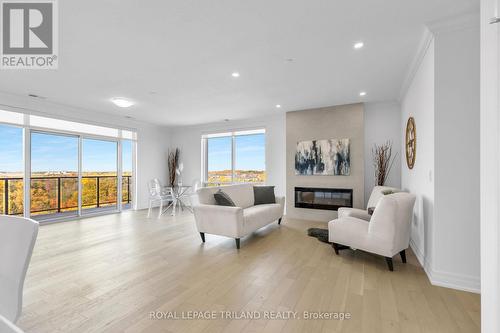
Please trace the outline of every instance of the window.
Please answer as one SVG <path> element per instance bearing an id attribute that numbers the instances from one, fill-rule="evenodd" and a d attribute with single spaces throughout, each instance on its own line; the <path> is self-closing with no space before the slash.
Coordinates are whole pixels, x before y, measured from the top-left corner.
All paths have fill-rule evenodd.
<path id="1" fill-rule="evenodd" d="M 202 167 L 204 183 L 209 186 L 237 183 L 265 183 L 266 179 L 265 162 L 265 129 L 257 129 L 259 130 L 239 131 L 211 134 L 202 136 L 202 145 L 204 153 L 203 163 Z"/>
<path id="2" fill-rule="evenodd" d="M 16 112 L 0 110 L 0 214 L 19 215 L 33 218 L 39 221 L 45 221 L 111 211 L 116 212 L 134 207 L 135 190 L 135 154 L 137 135 L 135 131 L 25 114 Z"/>
<path id="3" fill-rule="evenodd" d="M 122 140 L 122 209 L 127 209 L 131 208 L 133 189 L 132 185 L 133 185 L 132 177 L 133 173 L 133 163 L 134 159 L 133 146 L 133 142 L 129 140 Z"/>
<path id="4" fill-rule="evenodd" d="M 31 132 L 31 184 L 30 188 L 31 196 L 31 217 L 40 221 L 46 218 L 77 216 L 78 210 L 78 136 L 56 135 L 52 133 L 36 132 Z"/>
<path id="5" fill-rule="evenodd" d="M 24 191 L 24 185 L 23 176 L 24 172 L 23 155 L 23 129 L 18 127 L 4 125 L 0 124 L 0 214 L 11 215 L 23 215 Z"/>
<path id="6" fill-rule="evenodd" d="M 117 208 L 118 188 L 117 165 L 117 150 L 118 146 L 116 141 L 100 140 L 83 138 L 82 161 L 82 210 L 83 214 L 94 213 L 99 211 L 114 210 Z"/>

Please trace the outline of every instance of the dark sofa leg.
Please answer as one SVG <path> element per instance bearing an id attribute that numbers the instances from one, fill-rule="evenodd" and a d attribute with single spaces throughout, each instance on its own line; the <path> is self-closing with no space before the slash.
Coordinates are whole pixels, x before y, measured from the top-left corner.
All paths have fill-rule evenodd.
<path id="1" fill-rule="evenodd" d="M 403 251 L 400 251 L 400 255 L 403 263 L 406 263 L 407 262 L 406 257 L 406 255 L 405 250 L 401 250 Z"/>
<path id="2" fill-rule="evenodd" d="M 202 242 L 205 242 L 205 233 L 204 232 L 200 232 L 200 237 L 201 235 Z"/>
<path id="3" fill-rule="evenodd" d="M 240 249 L 240 238 L 235 238 L 236 246 L 237 249 Z"/>
<path id="4" fill-rule="evenodd" d="M 393 271 L 393 259 L 389 257 L 385 257 L 388 267 L 390 271 Z"/>
<path id="5" fill-rule="evenodd" d="M 332 246 L 337 256 L 338 254 L 339 256 L 339 249 L 338 244 L 334 243 L 332 243 Z"/>
<path id="6" fill-rule="evenodd" d="M 279 226 L 281 224 L 282 218 L 279 218 L 278 221 Z"/>

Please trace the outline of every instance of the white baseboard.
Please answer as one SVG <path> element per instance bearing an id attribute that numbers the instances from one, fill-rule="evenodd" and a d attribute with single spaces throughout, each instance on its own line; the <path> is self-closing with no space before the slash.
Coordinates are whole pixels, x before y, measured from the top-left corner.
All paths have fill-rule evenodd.
<path id="1" fill-rule="evenodd" d="M 460 275 L 448 272 L 432 271 L 432 275 L 429 279 L 433 285 L 455 289 L 470 292 L 476 293 L 480 294 L 480 279 L 476 277 L 470 276 Z"/>
<path id="2" fill-rule="evenodd" d="M 422 266 L 428 277 L 428 278 L 432 285 L 449 288 L 476 293 L 480 293 L 480 279 L 479 277 L 463 275 L 447 272 L 432 269 L 432 266 L 425 256 L 424 252 L 419 248 L 413 240 L 410 240 L 410 246 L 415 254 L 419 262 Z"/>

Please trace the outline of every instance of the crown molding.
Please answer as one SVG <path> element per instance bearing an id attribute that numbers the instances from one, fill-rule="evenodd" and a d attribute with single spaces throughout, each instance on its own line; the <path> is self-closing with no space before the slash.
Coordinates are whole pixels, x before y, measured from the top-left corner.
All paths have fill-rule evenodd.
<path id="1" fill-rule="evenodd" d="M 428 28 L 424 28 L 424 32 L 418 47 L 415 55 L 409 67 L 402 85 L 399 95 L 399 102 L 402 102 L 422 62 L 431 44 L 434 39 L 434 36 Z"/>
<path id="2" fill-rule="evenodd" d="M 434 34 L 438 34 L 442 32 L 450 31 L 454 31 L 464 29 L 477 27 L 478 29 L 480 25 L 480 20 L 479 9 L 476 11 L 468 12 L 455 16 L 429 22 L 426 25 L 429 30 Z"/>
<path id="3" fill-rule="evenodd" d="M 439 20 L 429 22 L 425 25 L 425 29 L 415 56 L 412 61 L 404 80 L 399 95 L 399 101 L 401 102 L 406 94 L 422 62 L 422 61 L 426 54 L 430 45 L 436 35 L 443 32 L 460 30 L 470 28 L 479 28 L 480 24 L 480 19 L 479 10 L 476 10 Z"/>

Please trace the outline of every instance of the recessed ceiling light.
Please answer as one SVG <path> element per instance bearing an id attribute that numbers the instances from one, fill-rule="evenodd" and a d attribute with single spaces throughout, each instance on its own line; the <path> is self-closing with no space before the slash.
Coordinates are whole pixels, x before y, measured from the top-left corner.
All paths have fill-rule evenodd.
<path id="1" fill-rule="evenodd" d="M 366 96 L 367 93 L 363 91 L 359 93 L 359 96 L 364 97 L 362 96 Z"/>
<path id="2" fill-rule="evenodd" d="M 281 105 L 280 104 L 276 104 L 276 108 L 281 108 Z"/>
<path id="3" fill-rule="evenodd" d="M 235 78 L 240 77 L 240 73 L 238 72 L 234 72 L 231 74 L 233 78 L 234 76 Z"/>
<path id="4" fill-rule="evenodd" d="M 123 98 L 116 97 L 118 98 L 112 98 L 111 100 L 115 105 L 119 107 L 126 108 L 131 106 L 135 103 L 127 99 Z"/>
<path id="5" fill-rule="evenodd" d="M 353 49 L 360 49 L 364 47 L 364 43 L 362 42 L 356 42 L 353 47 L 355 48 Z"/>

